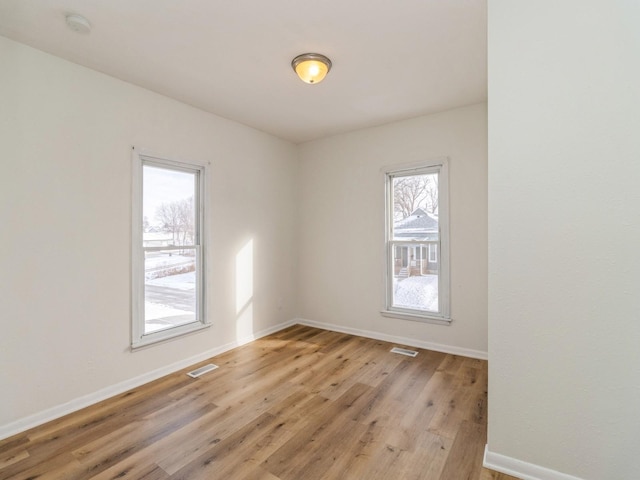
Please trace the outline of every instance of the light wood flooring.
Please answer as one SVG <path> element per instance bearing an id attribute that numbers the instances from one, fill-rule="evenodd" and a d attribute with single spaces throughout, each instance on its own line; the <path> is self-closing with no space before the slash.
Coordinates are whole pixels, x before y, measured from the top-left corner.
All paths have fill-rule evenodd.
<path id="1" fill-rule="evenodd" d="M 511 477 L 481 468 L 486 437 L 487 362 L 425 350 L 414 358 L 388 352 L 393 344 L 302 326 L 295 326 L 210 359 L 220 368 L 194 380 L 184 374 L 194 366 L 0 442 L 0 479 L 146 479 L 343 480 L 409 479 L 440 480 L 515 480 Z"/>

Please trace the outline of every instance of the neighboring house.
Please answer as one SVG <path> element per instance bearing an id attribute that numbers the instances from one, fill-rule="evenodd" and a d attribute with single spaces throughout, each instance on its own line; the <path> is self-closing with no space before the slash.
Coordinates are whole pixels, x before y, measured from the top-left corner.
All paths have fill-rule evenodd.
<path id="1" fill-rule="evenodd" d="M 148 231 L 143 233 L 143 238 L 144 246 L 149 247 L 162 247 L 166 246 L 173 245 L 173 237 L 171 233 L 163 232 L 155 227 L 151 227 Z"/>
<path id="2" fill-rule="evenodd" d="M 394 240 L 420 241 L 420 244 L 396 245 L 394 255 L 394 276 L 399 277 L 405 277 L 438 273 L 438 240 L 439 228 L 437 216 L 431 215 L 422 209 L 418 207 L 411 215 L 394 223 Z"/>

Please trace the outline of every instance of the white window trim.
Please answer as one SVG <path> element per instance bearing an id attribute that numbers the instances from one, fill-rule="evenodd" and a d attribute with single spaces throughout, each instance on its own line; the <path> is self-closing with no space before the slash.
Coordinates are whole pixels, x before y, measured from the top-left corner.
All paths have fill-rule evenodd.
<path id="1" fill-rule="evenodd" d="M 160 342 L 208 328 L 212 325 L 207 318 L 207 301 L 205 283 L 206 278 L 207 250 L 204 246 L 207 236 L 207 225 L 204 221 L 208 181 L 207 177 L 208 171 L 205 164 L 191 161 L 183 161 L 171 160 L 144 150 L 132 147 L 132 217 L 131 244 L 132 250 L 131 283 L 131 347 L 132 351 Z M 146 161 L 151 163 L 188 171 L 199 170 L 199 186 L 198 198 L 199 226 L 197 246 L 200 265 L 196 270 L 198 276 L 196 282 L 197 288 L 196 292 L 198 307 L 197 315 L 198 321 L 168 329 L 145 334 L 144 305 L 144 261 L 145 257 L 143 247 L 143 165 Z"/>
<path id="2" fill-rule="evenodd" d="M 384 275 L 384 305 L 380 312 L 382 316 L 435 324 L 450 325 L 452 321 L 450 313 L 450 277 L 449 196 L 449 157 L 439 157 L 421 162 L 395 165 L 383 167 L 380 171 L 384 174 L 385 190 Z M 398 308 L 392 306 L 393 250 L 390 240 L 393 226 L 393 193 L 391 179 L 394 175 L 408 175 L 432 172 L 435 169 L 439 169 L 439 238 L 440 244 L 438 249 L 439 263 L 438 287 L 440 312 L 422 312 L 418 310 Z"/>

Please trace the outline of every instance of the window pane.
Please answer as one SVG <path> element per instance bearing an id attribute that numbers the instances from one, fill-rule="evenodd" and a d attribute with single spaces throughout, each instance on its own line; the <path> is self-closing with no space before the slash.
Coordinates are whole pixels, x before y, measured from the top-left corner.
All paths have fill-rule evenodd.
<path id="1" fill-rule="evenodd" d="M 197 291 L 196 286 L 197 270 L 196 248 L 186 248 L 177 250 L 145 251 L 145 283 L 144 287 L 145 307 L 145 334 L 197 321 Z"/>
<path id="2" fill-rule="evenodd" d="M 391 239 L 393 243 L 393 269 L 392 306 L 405 309 L 439 313 L 439 263 L 437 253 L 437 247 L 439 240 L 438 193 L 439 174 L 434 172 L 415 175 L 392 177 L 392 188 L 393 222 Z"/>
<path id="3" fill-rule="evenodd" d="M 430 258 L 423 256 L 423 252 L 428 250 L 428 244 L 396 244 L 393 248 L 393 307 L 432 312 L 439 312 L 438 297 L 438 261 L 432 262 Z"/>
<path id="4" fill-rule="evenodd" d="M 133 204 L 132 281 L 132 349 L 198 330 L 210 324 L 206 320 L 202 234 L 204 221 L 200 207 L 205 191 L 205 166 L 142 155 L 134 149 L 133 189 L 134 199 Z"/>
<path id="5" fill-rule="evenodd" d="M 198 172 L 190 172 L 147 165 L 143 165 L 143 218 L 144 246 L 194 245 L 196 232 L 196 218 L 195 203 Z"/>
<path id="6" fill-rule="evenodd" d="M 392 240 L 438 240 L 439 225 L 438 220 L 438 173 L 393 177 L 393 231 Z"/>

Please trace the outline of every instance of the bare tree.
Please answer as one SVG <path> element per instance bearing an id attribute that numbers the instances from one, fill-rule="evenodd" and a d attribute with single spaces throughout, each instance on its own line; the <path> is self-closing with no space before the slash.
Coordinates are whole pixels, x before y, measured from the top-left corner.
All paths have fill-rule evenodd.
<path id="1" fill-rule="evenodd" d="M 427 200 L 426 204 L 428 213 L 435 214 L 437 215 L 438 211 L 438 205 L 439 191 L 438 187 L 439 181 L 439 175 L 429 175 L 427 178 L 428 184 L 426 190 Z"/>
<path id="2" fill-rule="evenodd" d="M 394 215 L 397 220 L 405 218 L 409 216 L 418 208 L 422 208 L 427 212 L 433 214 L 437 214 L 438 210 L 438 178 L 437 174 L 424 174 L 402 177 L 398 177 L 394 179 Z"/>
<path id="3" fill-rule="evenodd" d="M 168 203 L 164 203 L 159 206 L 156 211 L 156 218 L 161 223 L 163 231 L 172 233 L 172 244 L 177 244 L 179 225 L 179 211 L 177 202 L 170 202 Z"/>
<path id="4" fill-rule="evenodd" d="M 423 203 L 427 196 L 427 175 L 416 175 L 414 176 L 398 177 L 394 179 L 394 213 L 397 218 L 405 218 L 409 216 Z"/>
<path id="5" fill-rule="evenodd" d="M 193 197 L 179 201 L 179 215 L 180 229 L 182 233 L 182 245 L 193 244 L 194 240 L 195 227 L 194 224 L 195 219 L 194 216 L 194 201 Z"/>
<path id="6" fill-rule="evenodd" d="M 156 214 L 156 218 L 161 224 L 164 231 L 172 233 L 172 245 L 185 245 L 189 243 L 193 243 L 195 230 L 194 225 L 194 208 L 193 197 L 190 198 L 161 204 L 157 209 Z"/>

